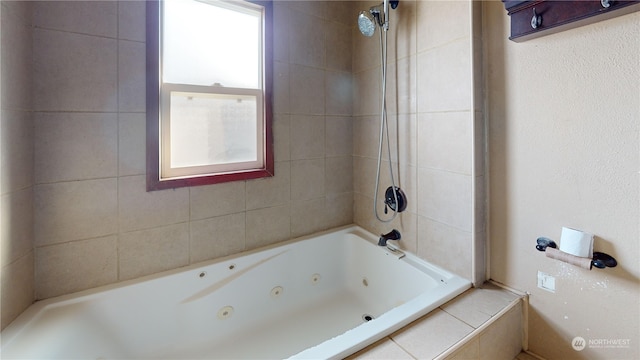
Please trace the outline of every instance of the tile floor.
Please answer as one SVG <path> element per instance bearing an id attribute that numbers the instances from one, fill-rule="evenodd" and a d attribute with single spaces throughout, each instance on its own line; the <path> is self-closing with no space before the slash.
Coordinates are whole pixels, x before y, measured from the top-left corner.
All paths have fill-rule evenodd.
<path id="1" fill-rule="evenodd" d="M 469 290 L 420 319 L 391 335 L 352 355 L 348 359 L 454 359 L 531 360 L 528 358 L 520 358 L 522 343 L 523 315 L 522 317 L 523 302 L 520 296 L 500 288 L 490 283 L 486 283 L 480 288 L 473 288 Z"/>

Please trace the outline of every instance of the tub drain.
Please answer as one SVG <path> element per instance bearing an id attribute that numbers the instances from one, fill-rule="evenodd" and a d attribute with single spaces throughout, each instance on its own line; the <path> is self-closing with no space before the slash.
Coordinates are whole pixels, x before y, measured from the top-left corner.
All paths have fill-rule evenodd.
<path id="1" fill-rule="evenodd" d="M 272 298 L 276 298 L 280 296 L 283 292 L 283 287 L 279 286 L 275 286 L 271 291 L 271 296 Z"/>
<path id="2" fill-rule="evenodd" d="M 223 320 L 228 318 L 231 317 L 234 311 L 234 308 L 231 306 L 225 306 L 218 311 L 217 315 L 220 320 Z"/>
<path id="3" fill-rule="evenodd" d="M 314 285 L 320 282 L 321 278 L 321 275 L 317 273 L 316 273 L 311 276 L 311 283 Z"/>
<path id="4" fill-rule="evenodd" d="M 374 319 L 374 317 L 373 316 L 368 314 L 364 314 L 362 317 L 362 319 L 366 322 L 368 322 Z"/>

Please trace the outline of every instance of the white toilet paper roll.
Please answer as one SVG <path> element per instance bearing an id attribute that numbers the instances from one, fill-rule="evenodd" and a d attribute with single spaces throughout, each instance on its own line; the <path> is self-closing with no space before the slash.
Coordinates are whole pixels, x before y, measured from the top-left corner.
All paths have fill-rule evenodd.
<path id="1" fill-rule="evenodd" d="M 587 233 L 571 228 L 563 227 L 560 242 L 560 251 L 580 257 L 591 258 L 593 257 L 593 240 L 594 238 L 592 234 Z"/>

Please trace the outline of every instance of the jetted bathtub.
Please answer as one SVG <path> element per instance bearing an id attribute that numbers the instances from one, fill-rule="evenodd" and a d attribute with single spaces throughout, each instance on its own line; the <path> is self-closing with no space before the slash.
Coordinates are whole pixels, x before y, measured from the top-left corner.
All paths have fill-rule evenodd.
<path id="1" fill-rule="evenodd" d="M 35 303 L 1 333 L 1 359 L 214 359 L 219 358 L 272 359 L 295 358 L 305 359 L 342 358 L 388 335 L 454 297 L 470 287 L 470 282 L 423 261 L 414 255 L 374 245 L 378 238 L 355 225 L 290 241 L 278 245 L 123 283 L 98 288 Z"/>

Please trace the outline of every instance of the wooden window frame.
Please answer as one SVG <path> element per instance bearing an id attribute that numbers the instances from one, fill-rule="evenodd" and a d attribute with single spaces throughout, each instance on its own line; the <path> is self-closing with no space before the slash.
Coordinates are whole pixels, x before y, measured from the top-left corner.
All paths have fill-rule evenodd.
<path id="1" fill-rule="evenodd" d="M 161 178 L 161 109 L 161 73 L 160 16 L 161 0 L 146 1 L 146 76 L 146 165 L 147 191 L 213 184 L 234 181 L 239 181 L 274 176 L 273 138 L 272 129 L 272 114 L 273 58 L 272 50 L 273 36 L 273 11 L 271 1 L 249 1 L 264 7 L 263 52 L 263 105 L 263 135 L 262 139 L 263 157 L 262 167 L 245 170 L 238 170 L 181 177 Z"/>

